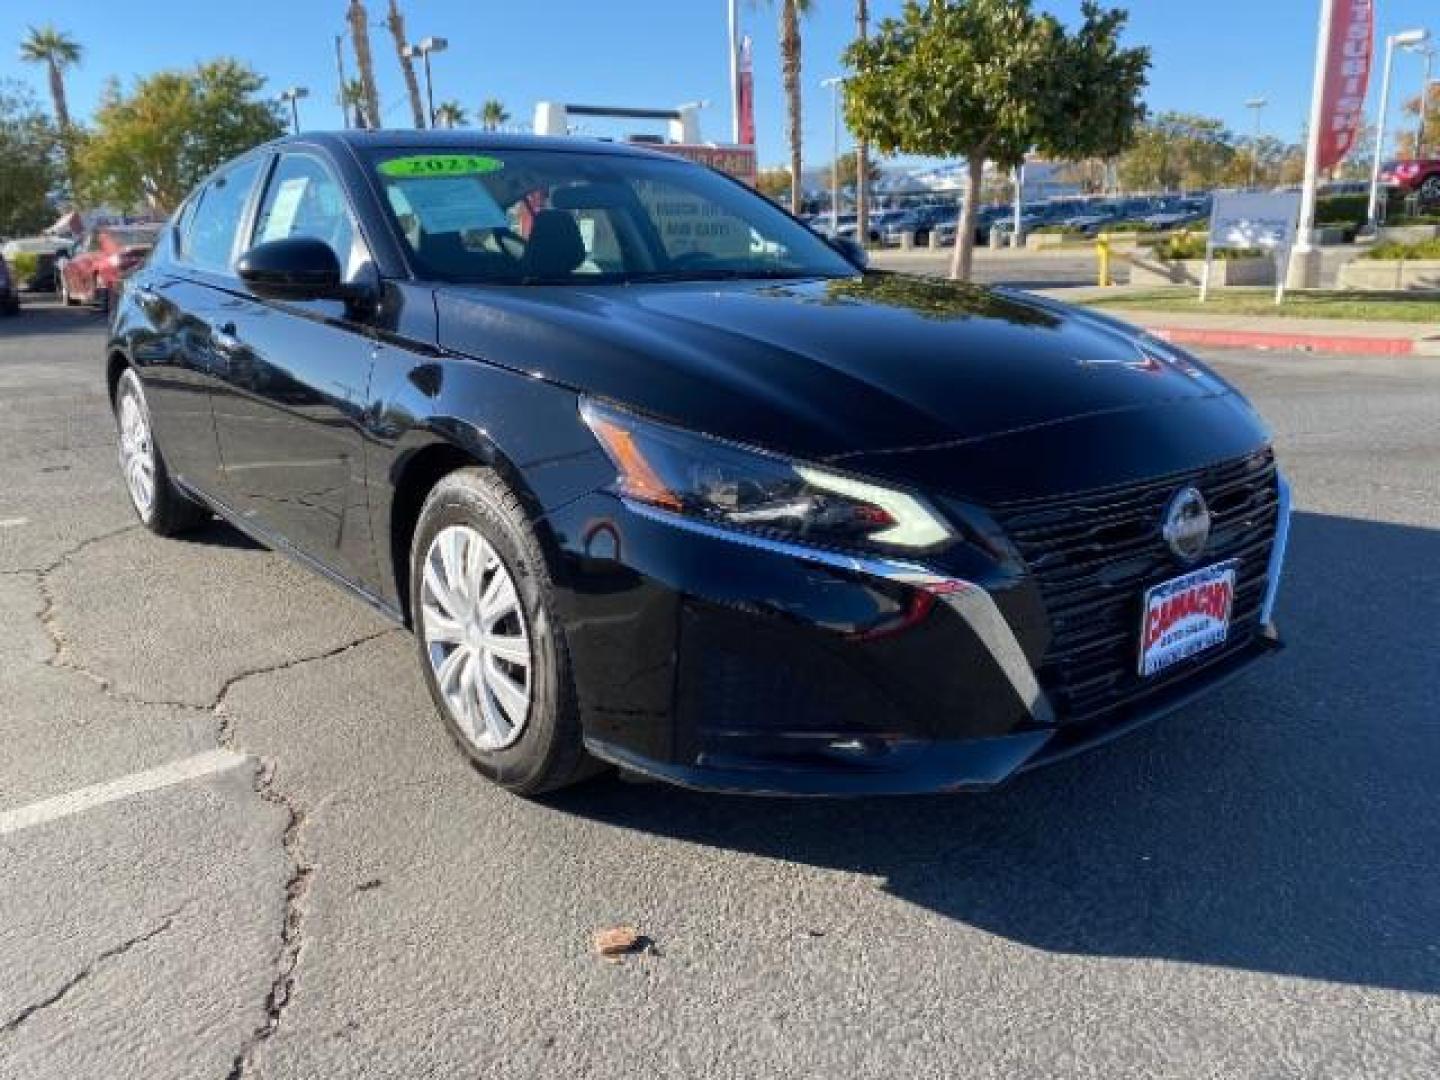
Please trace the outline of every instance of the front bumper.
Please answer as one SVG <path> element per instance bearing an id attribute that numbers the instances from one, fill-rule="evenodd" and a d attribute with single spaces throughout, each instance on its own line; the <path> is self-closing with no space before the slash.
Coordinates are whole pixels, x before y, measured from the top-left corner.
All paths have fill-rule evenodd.
<path id="1" fill-rule="evenodd" d="M 1288 534 L 1289 488 L 1280 480 L 1280 519 L 1269 560 L 1265 600 L 1258 629 L 1098 717 L 1074 724 L 1057 714 L 1035 675 L 1049 638 L 1044 609 L 1023 567 L 996 556 L 964 552 L 942 566 L 837 554 L 723 530 L 599 494 L 579 500 L 547 519 L 560 555 L 556 575 L 587 746 L 593 754 L 636 773 L 697 789 L 750 794 L 852 796 L 986 790 L 1021 773 L 1115 738 L 1193 701 L 1279 648 L 1272 615 Z"/>

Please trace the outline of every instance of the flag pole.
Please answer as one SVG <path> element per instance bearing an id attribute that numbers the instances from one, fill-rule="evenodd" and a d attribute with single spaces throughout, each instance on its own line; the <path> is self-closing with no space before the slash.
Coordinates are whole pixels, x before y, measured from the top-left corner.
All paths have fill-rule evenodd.
<path id="1" fill-rule="evenodd" d="M 1307 142 L 1304 180 L 1296 243 L 1293 249 L 1289 276 L 1294 287 L 1307 287 L 1311 278 L 1310 267 L 1314 259 L 1314 232 L 1319 174 L 1319 163 L 1325 118 L 1324 107 L 1333 24 L 1334 0 L 1321 0 L 1315 67 Z"/>

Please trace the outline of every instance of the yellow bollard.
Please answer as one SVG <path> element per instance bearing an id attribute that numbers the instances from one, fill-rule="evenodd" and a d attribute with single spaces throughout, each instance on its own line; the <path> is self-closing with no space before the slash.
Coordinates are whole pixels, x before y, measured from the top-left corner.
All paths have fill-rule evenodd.
<path id="1" fill-rule="evenodd" d="M 1098 285 L 1102 287 L 1108 287 L 1113 284 L 1111 276 L 1111 252 L 1110 237 L 1104 233 L 1097 235 L 1096 249 L 1098 264 Z"/>

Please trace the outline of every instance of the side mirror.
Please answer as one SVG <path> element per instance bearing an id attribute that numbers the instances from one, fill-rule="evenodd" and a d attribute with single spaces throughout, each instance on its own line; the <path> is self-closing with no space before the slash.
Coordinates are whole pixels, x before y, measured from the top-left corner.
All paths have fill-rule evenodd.
<path id="1" fill-rule="evenodd" d="M 859 269 L 863 270 L 868 267 L 869 259 L 867 250 L 858 240 L 847 236 L 829 237 L 829 243 L 844 257 Z"/>
<path id="2" fill-rule="evenodd" d="M 355 298 L 353 290 L 342 282 L 338 257 L 328 243 L 315 239 L 302 237 L 262 242 L 243 254 L 237 265 L 238 275 L 255 295 L 268 299 L 299 301 L 328 299 L 350 300 Z"/>

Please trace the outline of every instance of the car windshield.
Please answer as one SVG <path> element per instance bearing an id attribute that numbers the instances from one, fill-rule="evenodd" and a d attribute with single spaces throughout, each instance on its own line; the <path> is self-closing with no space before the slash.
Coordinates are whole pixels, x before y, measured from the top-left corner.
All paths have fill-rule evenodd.
<path id="1" fill-rule="evenodd" d="M 681 161 L 624 154 L 561 150 L 427 150 L 420 148 L 370 153 L 369 163 L 422 276 L 445 281 L 498 284 L 598 283 L 854 276 L 857 269 L 827 244 L 761 196 L 711 170 Z"/>

